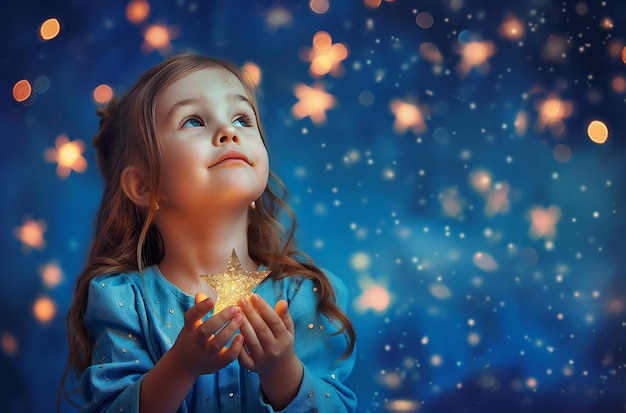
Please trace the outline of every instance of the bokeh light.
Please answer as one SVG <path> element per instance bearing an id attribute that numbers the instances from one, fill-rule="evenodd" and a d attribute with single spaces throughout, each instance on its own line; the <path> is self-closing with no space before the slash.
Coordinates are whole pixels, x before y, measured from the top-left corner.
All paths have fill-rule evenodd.
<path id="1" fill-rule="evenodd" d="M 40 268 L 41 277 L 43 282 L 46 287 L 51 288 L 57 287 L 63 280 L 63 275 L 61 269 L 57 263 L 47 263 Z"/>
<path id="2" fill-rule="evenodd" d="M 254 88 L 258 87 L 261 81 L 261 68 L 256 64 L 252 62 L 246 62 L 242 67 L 242 71 L 244 75 L 245 80 L 250 87 Z"/>
<path id="3" fill-rule="evenodd" d="M 138 24 L 144 22 L 150 14 L 150 6 L 148 2 L 144 0 L 133 0 L 129 2 L 126 8 L 126 15 L 128 19 L 131 23 Z"/>
<path id="4" fill-rule="evenodd" d="M 478 70 L 478 71 L 483 73 L 487 71 L 489 67 L 488 60 L 491 57 L 495 54 L 495 46 L 493 42 L 489 41 L 470 41 L 470 42 L 462 46 L 462 58 L 459 67 L 459 72 L 463 75 L 468 75 L 472 69 Z"/>
<path id="5" fill-rule="evenodd" d="M 47 245 L 43 236 L 47 226 L 43 220 L 34 220 L 30 218 L 26 218 L 23 223 L 24 224 L 14 230 L 14 236 L 22 243 L 25 250 L 29 251 L 33 249 L 41 250 Z"/>
<path id="6" fill-rule="evenodd" d="M 50 18 L 42 23 L 40 27 L 40 35 L 43 40 L 50 40 L 55 38 L 60 32 L 60 22 L 55 18 Z"/>
<path id="7" fill-rule="evenodd" d="M 22 102 L 28 99 L 31 95 L 32 91 L 32 87 L 27 80 L 22 79 L 15 84 L 13 88 L 13 95 L 14 99 L 18 102 Z"/>
<path id="8" fill-rule="evenodd" d="M 609 134 L 608 129 L 604 122 L 597 120 L 593 120 L 595 121 L 590 122 L 588 126 L 587 131 L 588 136 L 594 143 L 603 144 L 607 141 Z"/>
<path id="9" fill-rule="evenodd" d="M 326 13 L 329 9 L 330 5 L 328 0 L 309 0 L 309 6 L 312 11 L 317 14 L 322 14 Z"/>
<path id="10" fill-rule="evenodd" d="M 357 360 L 348 384 L 358 394 L 358 412 L 526 413 L 624 411 L 626 372 L 626 283 L 621 274 L 626 262 L 621 249 L 626 242 L 625 124 L 622 116 L 626 98 L 626 16 L 620 1 L 501 0 L 495 3 L 463 0 L 384 1 L 307 0 L 303 2 L 189 1 L 157 2 L 146 0 L 76 3 L 34 1 L 12 2 L 2 23 L 6 33 L 0 60 L 6 103 L 0 113 L 3 136 L 0 165 L 4 277 L 0 302 L 6 315 L 0 330 L 1 381 L 0 411 L 51 412 L 67 351 L 65 317 L 94 234 L 94 220 L 103 191 L 95 149 L 89 144 L 98 129 L 97 110 L 128 89 L 142 71 L 176 53 L 194 51 L 234 62 L 255 92 L 272 167 L 290 191 L 287 200 L 297 216 L 297 247 L 347 284 L 337 297 L 346 303 L 357 333 Z M 64 401 L 61 413 L 76 411 Z"/>
<path id="11" fill-rule="evenodd" d="M 434 22 L 434 18 L 433 17 L 429 12 L 423 11 L 419 12 L 416 16 L 416 22 L 419 27 L 423 29 L 427 29 L 433 26 Z"/>
<path id="12" fill-rule="evenodd" d="M 147 55 L 157 49 L 162 54 L 167 54 L 172 50 L 171 39 L 176 38 L 176 31 L 174 28 L 161 24 L 151 24 L 144 30 L 144 41 L 142 45 L 142 49 Z"/>
<path id="13" fill-rule="evenodd" d="M 511 40 L 519 40 L 523 38 L 525 34 L 524 22 L 519 19 L 515 15 L 509 14 L 505 18 L 501 24 L 498 29 L 498 34 L 502 37 Z"/>
<path id="14" fill-rule="evenodd" d="M 349 53 L 347 48 L 344 44 L 338 43 L 333 44 L 332 39 L 329 33 L 324 31 L 318 31 L 313 38 L 313 47 L 309 49 L 303 49 L 304 60 L 310 62 L 310 72 L 313 77 L 320 77 L 329 73 L 335 77 L 341 77 L 345 70 L 341 62 L 348 57 Z"/>
<path id="15" fill-rule="evenodd" d="M 72 141 L 65 135 L 59 135 L 55 141 L 55 148 L 46 150 L 45 155 L 45 159 L 49 162 L 57 162 L 57 175 L 63 179 L 67 178 L 72 171 L 80 173 L 85 171 L 87 167 L 87 162 L 83 155 L 85 148 L 84 144 L 81 140 Z"/>
<path id="16" fill-rule="evenodd" d="M 93 94 L 93 98 L 96 103 L 101 104 L 106 104 L 112 99 L 113 95 L 113 90 L 110 86 L 105 84 L 101 84 L 94 89 Z"/>
<path id="17" fill-rule="evenodd" d="M 326 120 L 326 111 L 331 109 L 336 105 L 336 100 L 334 96 L 326 92 L 322 84 L 317 84 L 312 87 L 302 84 L 297 84 L 294 89 L 294 93 L 299 100 L 292 108 L 292 113 L 296 119 L 300 119 L 308 116 L 315 124 L 323 124 Z"/>
<path id="18" fill-rule="evenodd" d="M 5 355 L 11 356 L 16 354 L 19 348 L 17 340 L 13 334 L 7 332 L 3 332 L 0 338 L 0 345 Z"/>
<path id="19" fill-rule="evenodd" d="M 48 297 L 39 297 L 35 302 L 33 306 L 33 312 L 36 319 L 40 322 L 45 324 L 51 321 L 55 317 L 57 309 L 54 301 Z"/>
<path id="20" fill-rule="evenodd" d="M 390 108 L 395 117 L 393 127 L 396 132 L 401 134 L 410 129 L 417 134 L 424 132 L 426 129 L 425 119 L 421 109 L 416 104 L 408 102 L 399 98 L 395 98 L 391 101 Z"/>

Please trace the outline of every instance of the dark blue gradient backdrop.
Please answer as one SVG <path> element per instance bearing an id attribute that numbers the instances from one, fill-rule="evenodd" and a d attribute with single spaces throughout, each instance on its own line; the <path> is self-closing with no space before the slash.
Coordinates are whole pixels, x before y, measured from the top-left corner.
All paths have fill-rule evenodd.
<path id="1" fill-rule="evenodd" d="M 85 261 L 102 188 L 91 140 L 98 127 L 94 90 L 102 84 L 122 93 L 147 68 L 174 53 L 191 50 L 259 68 L 258 97 L 273 170 L 285 181 L 297 218 L 299 247 L 345 280 L 351 292 L 350 314 L 358 334 L 358 361 L 349 383 L 359 395 L 359 412 L 626 412 L 625 144 L 626 86 L 626 9 L 622 0 L 470 0 L 188 1 L 150 1 L 148 15 L 127 16 L 128 1 L 7 1 L 1 6 L 0 27 L 0 252 L 2 259 L 0 298 L 0 410 L 4 412 L 52 412 L 67 351 L 64 326 L 75 279 Z M 50 17 L 60 22 L 59 34 L 43 41 L 39 28 Z M 332 56 L 312 67 L 310 52 L 333 44 Z M 608 128 L 608 140 L 598 144 L 594 124 Z M 312 46 L 320 31 L 329 34 L 331 44 Z M 20 103 L 20 89 L 24 79 L 33 91 Z"/>

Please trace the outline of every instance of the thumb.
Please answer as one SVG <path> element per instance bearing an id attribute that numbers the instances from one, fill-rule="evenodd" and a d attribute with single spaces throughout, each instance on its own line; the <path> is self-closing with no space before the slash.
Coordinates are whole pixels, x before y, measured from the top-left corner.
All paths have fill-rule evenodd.
<path id="1" fill-rule="evenodd" d="M 195 294 L 195 304 L 201 303 L 200 302 L 205 300 L 205 299 L 209 297 L 206 294 L 202 293 L 199 293 Z"/>
<path id="2" fill-rule="evenodd" d="M 195 296 L 195 304 L 196 306 L 206 300 L 209 297 L 205 294 L 201 293 L 196 293 Z M 194 328 L 198 328 L 202 323 L 202 318 L 200 317 L 193 322 L 193 326 Z M 200 311 L 203 315 L 210 311 L 210 307 Z"/>

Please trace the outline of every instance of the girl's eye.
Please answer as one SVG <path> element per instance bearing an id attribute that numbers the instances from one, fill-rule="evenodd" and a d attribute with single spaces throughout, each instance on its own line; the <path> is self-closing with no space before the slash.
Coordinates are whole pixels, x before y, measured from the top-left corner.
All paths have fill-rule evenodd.
<path id="1" fill-rule="evenodd" d="M 191 117 L 187 119 L 186 119 L 181 127 L 186 128 L 200 127 L 204 125 L 203 124 L 201 120 L 196 117 Z"/>
<path id="2" fill-rule="evenodd" d="M 248 116 L 244 116 L 246 115 L 242 116 L 241 116 L 235 119 L 232 123 L 233 126 L 237 126 L 246 127 L 250 126 L 250 122 Z"/>

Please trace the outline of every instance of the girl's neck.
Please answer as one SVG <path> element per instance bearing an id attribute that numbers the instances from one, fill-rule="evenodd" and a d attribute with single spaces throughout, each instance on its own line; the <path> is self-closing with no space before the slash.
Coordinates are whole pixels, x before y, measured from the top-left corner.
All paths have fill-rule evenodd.
<path id="1" fill-rule="evenodd" d="M 237 216 L 227 217 L 222 216 L 218 219 L 214 219 L 192 224 L 173 219 L 161 219 L 158 225 L 165 245 L 165 255 L 159 267 L 166 279 L 191 296 L 197 292 L 206 292 L 206 285 L 198 275 L 223 272 L 226 268 L 229 257 L 234 249 L 244 269 L 249 270 L 256 270 L 257 264 L 249 257 L 247 236 L 248 220 L 247 212 Z"/>

